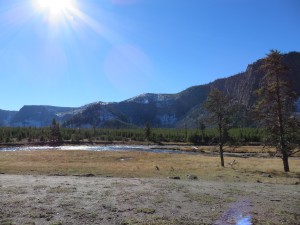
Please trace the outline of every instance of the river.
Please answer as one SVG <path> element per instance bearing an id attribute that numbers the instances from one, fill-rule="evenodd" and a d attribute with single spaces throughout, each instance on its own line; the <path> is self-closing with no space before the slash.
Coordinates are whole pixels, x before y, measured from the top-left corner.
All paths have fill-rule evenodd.
<path id="1" fill-rule="evenodd" d="M 185 151 L 176 150 L 158 149 L 160 148 L 154 146 L 136 145 L 83 145 L 67 145 L 65 146 L 54 146 L 56 147 L 50 146 L 32 146 L 10 147 L 4 147 L 0 148 L 0 152 L 9 151 L 31 151 L 52 150 L 73 150 L 92 151 L 141 151 L 145 152 L 164 153 L 188 153 Z"/>

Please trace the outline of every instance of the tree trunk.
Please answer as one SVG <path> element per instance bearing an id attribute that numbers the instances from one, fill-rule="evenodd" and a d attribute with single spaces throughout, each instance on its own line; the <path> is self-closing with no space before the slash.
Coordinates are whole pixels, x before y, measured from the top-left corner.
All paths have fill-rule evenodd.
<path id="1" fill-rule="evenodd" d="M 290 172 L 288 158 L 288 154 L 286 152 L 282 152 L 283 155 L 282 156 L 283 164 L 285 173 L 286 172 Z"/>
<path id="2" fill-rule="evenodd" d="M 222 123 L 223 119 L 222 113 L 220 113 L 219 116 L 219 146 L 220 156 L 221 162 L 221 166 L 224 167 L 224 159 L 223 152 L 224 136 Z"/>
<path id="3" fill-rule="evenodd" d="M 289 172 L 290 171 L 289 166 L 288 158 L 289 156 L 287 150 L 286 142 L 285 141 L 284 137 L 281 136 L 280 145 L 282 156 L 283 163 L 284 169 L 285 172 Z"/>
<path id="4" fill-rule="evenodd" d="M 283 104 L 282 99 L 280 93 L 280 91 L 279 78 L 277 73 L 276 78 L 276 88 L 277 106 L 278 121 L 279 129 L 280 148 L 281 151 L 284 169 L 285 172 L 289 172 L 288 154 L 287 151 L 287 142 L 286 142 L 284 125 L 283 116 Z"/>
<path id="5" fill-rule="evenodd" d="M 220 148 L 220 152 L 221 166 L 224 167 L 225 167 L 224 162 L 223 149 L 223 145 L 221 142 L 219 146 Z"/>

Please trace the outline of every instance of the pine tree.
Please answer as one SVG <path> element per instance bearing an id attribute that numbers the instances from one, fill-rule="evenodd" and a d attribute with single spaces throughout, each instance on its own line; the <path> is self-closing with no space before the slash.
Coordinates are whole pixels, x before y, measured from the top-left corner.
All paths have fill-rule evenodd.
<path id="1" fill-rule="evenodd" d="M 62 135 L 61 135 L 59 123 L 54 119 L 53 118 L 52 123 L 50 129 L 50 139 L 53 145 L 56 145 L 60 143 L 61 141 L 62 143 Z"/>
<path id="2" fill-rule="evenodd" d="M 206 127 L 203 119 L 202 118 L 199 122 L 199 127 L 201 134 L 201 139 L 202 145 L 205 141 L 204 142 L 205 131 Z"/>
<path id="3" fill-rule="evenodd" d="M 151 137 L 151 132 L 152 134 L 151 129 L 151 127 L 149 122 L 146 123 L 145 132 L 145 136 L 148 141 L 150 141 Z"/>
<path id="4" fill-rule="evenodd" d="M 217 125 L 218 131 L 219 146 L 219 150 L 221 162 L 221 166 L 224 167 L 223 147 L 227 140 L 228 136 L 228 131 L 230 127 L 230 124 L 233 111 L 233 108 L 231 104 L 230 98 L 223 92 L 217 89 L 212 89 L 208 96 L 208 97 L 205 103 L 205 108 L 210 112 L 211 116 L 210 120 L 212 124 Z"/>
<path id="5" fill-rule="evenodd" d="M 276 146 L 281 155 L 283 161 L 284 171 L 286 172 L 290 171 L 289 166 L 288 157 L 292 154 L 293 150 L 292 140 L 298 126 L 299 130 L 299 123 L 293 115 L 294 113 L 297 96 L 292 90 L 290 85 L 285 78 L 289 69 L 281 62 L 282 54 L 276 50 L 271 50 L 270 52 L 263 61 L 262 70 L 265 71 L 265 75 L 262 80 L 261 87 L 257 90 L 258 100 L 256 104 L 255 111 L 257 117 L 270 136 L 270 143 Z"/>

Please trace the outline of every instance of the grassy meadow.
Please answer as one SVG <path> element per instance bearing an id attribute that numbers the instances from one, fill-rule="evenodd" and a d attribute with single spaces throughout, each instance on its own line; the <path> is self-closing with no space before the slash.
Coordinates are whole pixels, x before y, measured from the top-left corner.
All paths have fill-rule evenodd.
<path id="1" fill-rule="evenodd" d="M 11 174 L 24 174 L 65 175 L 80 175 L 93 174 L 97 176 L 106 177 L 143 178 L 165 178 L 178 176 L 182 179 L 186 179 L 189 174 L 197 175 L 199 179 L 208 180 L 214 180 L 238 182 L 240 181 L 249 182 L 257 182 L 287 184 L 294 184 L 299 181 L 300 175 L 300 162 L 298 158 L 290 158 L 291 173 L 283 173 L 282 162 L 281 158 L 255 158 L 225 157 L 226 168 L 222 168 L 218 156 L 183 154 L 153 153 L 143 152 L 110 152 L 77 151 L 45 150 L 43 151 L 28 151 L 6 152 L 0 152 L 0 173 Z M 235 160 L 235 165 L 229 164 Z"/>

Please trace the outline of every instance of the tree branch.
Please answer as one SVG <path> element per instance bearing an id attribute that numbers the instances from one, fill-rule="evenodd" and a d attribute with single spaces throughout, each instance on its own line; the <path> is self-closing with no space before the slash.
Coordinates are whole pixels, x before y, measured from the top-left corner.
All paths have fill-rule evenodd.
<path id="1" fill-rule="evenodd" d="M 299 152 L 300 152 L 300 149 L 298 149 L 298 150 L 289 154 L 288 156 L 291 156 Z"/>

